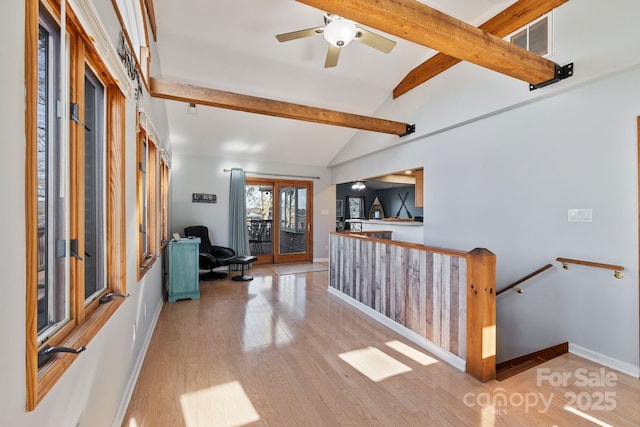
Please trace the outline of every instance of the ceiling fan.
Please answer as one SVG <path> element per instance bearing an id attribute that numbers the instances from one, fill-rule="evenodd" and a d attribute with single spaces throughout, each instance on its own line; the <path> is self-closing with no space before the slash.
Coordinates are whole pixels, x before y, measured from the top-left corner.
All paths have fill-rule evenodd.
<path id="1" fill-rule="evenodd" d="M 322 34 L 329 45 L 324 67 L 328 68 L 337 66 L 340 53 L 340 49 L 353 40 L 358 41 L 366 45 L 388 54 L 395 46 L 396 42 L 357 26 L 355 22 L 330 13 L 325 13 L 324 20 L 325 26 L 306 29 L 277 35 L 276 37 L 280 42 L 284 42 L 312 36 Z"/>

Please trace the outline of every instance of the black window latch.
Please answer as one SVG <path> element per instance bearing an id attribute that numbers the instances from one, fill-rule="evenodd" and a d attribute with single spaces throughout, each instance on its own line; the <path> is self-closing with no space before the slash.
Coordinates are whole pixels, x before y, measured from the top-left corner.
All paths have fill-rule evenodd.
<path id="1" fill-rule="evenodd" d="M 115 297 L 126 298 L 130 295 L 127 294 L 126 296 L 120 293 L 116 293 L 112 292 L 104 295 L 99 299 L 99 304 L 103 304 L 108 302 L 112 300 L 111 299 Z"/>
<path id="2" fill-rule="evenodd" d="M 67 347 L 59 346 L 50 346 L 48 345 L 42 348 L 38 353 L 38 369 L 47 362 L 57 353 L 67 353 L 78 354 L 86 350 L 86 347 L 82 346 L 77 349 Z"/>

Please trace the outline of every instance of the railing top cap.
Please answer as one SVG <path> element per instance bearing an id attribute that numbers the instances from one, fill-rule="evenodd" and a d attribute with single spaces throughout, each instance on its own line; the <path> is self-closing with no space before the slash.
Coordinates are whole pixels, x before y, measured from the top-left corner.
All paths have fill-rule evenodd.
<path id="1" fill-rule="evenodd" d="M 418 244 L 414 243 L 371 237 L 360 233 L 356 234 L 348 232 L 332 232 L 329 234 L 360 240 L 386 244 L 402 247 L 410 248 L 441 254 L 460 257 L 467 257 L 471 255 L 475 255 L 474 253 L 466 251 L 452 249 Z M 479 255 L 485 256 L 494 255 L 486 249 L 480 249 L 485 252 Z M 380 231 L 371 231 L 372 234 L 380 233 Z"/>

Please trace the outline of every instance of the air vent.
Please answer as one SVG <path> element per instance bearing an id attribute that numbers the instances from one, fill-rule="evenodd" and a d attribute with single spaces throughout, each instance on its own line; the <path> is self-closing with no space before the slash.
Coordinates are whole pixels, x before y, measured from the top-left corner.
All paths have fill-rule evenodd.
<path id="1" fill-rule="evenodd" d="M 506 38 L 510 42 L 540 56 L 549 56 L 552 52 L 552 23 L 551 14 L 547 14 L 523 28 L 522 28 Z"/>

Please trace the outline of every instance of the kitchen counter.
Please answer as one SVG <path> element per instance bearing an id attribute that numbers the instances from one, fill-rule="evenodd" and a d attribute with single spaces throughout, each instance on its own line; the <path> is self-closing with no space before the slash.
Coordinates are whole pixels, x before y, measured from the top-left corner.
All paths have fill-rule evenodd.
<path id="1" fill-rule="evenodd" d="M 424 240 L 423 223 L 418 221 L 392 220 L 369 220 L 365 219 L 361 220 L 357 219 L 352 219 L 347 222 L 362 222 L 362 231 L 376 231 L 387 230 L 392 231 L 392 240 L 397 241 L 421 244 L 424 244 Z"/>

